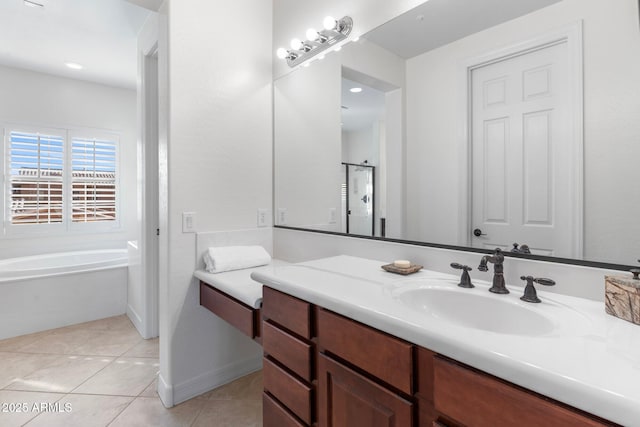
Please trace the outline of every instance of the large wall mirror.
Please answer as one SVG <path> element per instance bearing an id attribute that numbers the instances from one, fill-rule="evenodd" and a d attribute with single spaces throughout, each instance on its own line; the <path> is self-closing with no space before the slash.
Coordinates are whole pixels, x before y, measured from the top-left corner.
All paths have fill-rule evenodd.
<path id="1" fill-rule="evenodd" d="M 524 244 L 533 255 L 632 266 L 640 256 L 640 32 L 637 0 L 430 0 L 310 64 L 291 71 L 274 82 L 275 152 L 275 225 L 481 249 L 521 250 Z"/>

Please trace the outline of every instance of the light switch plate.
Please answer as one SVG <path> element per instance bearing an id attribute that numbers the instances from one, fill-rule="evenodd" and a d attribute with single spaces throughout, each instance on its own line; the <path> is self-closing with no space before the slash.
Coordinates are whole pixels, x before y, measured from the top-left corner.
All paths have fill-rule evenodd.
<path id="1" fill-rule="evenodd" d="M 182 233 L 196 233 L 196 212 L 182 212 Z"/>
<path id="2" fill-rule="evenodd" d="M 287 221 L 287 209 L 285 208 L 278 208 L 277 212 L 278 218 L 277 216 L 278 221 L 278 225 L 286 225 Z"/>
<path id="3" fill-rule="evenodd" d="M 270 224 L 270 217 L 269 210 L 267 209 L 261 208 L 257 210 L 257 226 L 260 227 L 268 227 Z"/>
<path id="4" fill-rule="evenodd" d="M 329 223 L 331 224 L 335 224 L 337 221 L 337 209 L 335 208 L 330 208 L 329 211 Z"/>

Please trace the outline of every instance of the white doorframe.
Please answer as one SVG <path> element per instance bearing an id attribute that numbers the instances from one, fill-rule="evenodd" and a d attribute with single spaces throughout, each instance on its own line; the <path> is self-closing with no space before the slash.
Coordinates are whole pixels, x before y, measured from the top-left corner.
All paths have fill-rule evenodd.
<path id="1" fill-rule="evenodd" d="M 158 239 L 156 231 L 159 223 L 158 212 L 159 208 L 158 201 L 159 184 L 158 179 L 158 89 L 158 30 L 156 22 L 148 22 L 139 38 L 139 77 L 138 94 L 140 107 L 139 114 L 140 140 L 139 165 L 140 169 L 139 174 L 141 187 L 139 228 L 141 263 L 140 267 L 143 301 L 142 325 L 140 333 L 145 339 L 159 336 L 159 312 Z"/>
<path id="2" fill-rule="evenodd" d="M 575 258 L 582 258 L 583 254 L 584 192 L 584 166 L 583 143 L 584 136 L 583 119 L 583 72 L 582 21 L 578 21 L 568 26 L 549 33 L 471 58 L 463 62 L 460 68 L 461 93 L 460 112 L 462 133 L 460 137 L 460 158 L 461 170 L 460 183 L 459 246 L 471 246 L 472 208 L 472 153 L 471 74 L 475 69 L 562 43 L 567 43 L 569 74 L 572 85 L 569 89 L 569 96 L 571 100 L 572 130 L 572 150 L 575 161 L 573 175 L 574 179 L 572 207 L 573 211 L 572 249 Z"/>

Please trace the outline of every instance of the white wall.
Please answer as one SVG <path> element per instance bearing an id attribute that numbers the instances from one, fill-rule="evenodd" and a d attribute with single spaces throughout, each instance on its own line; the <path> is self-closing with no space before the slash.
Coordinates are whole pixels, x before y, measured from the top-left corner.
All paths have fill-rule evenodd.
<path id="1" fill-rule="evenodd" d="M 461 101 L 464 97 L 460 87 L 461 64 L 469 58 L 529 39 L 580 20 L 584 21 L 584 90 L 585 234 L 584 259 L 634 264 L 640 252 L 640 239 L 630 237 L 640 235 L 640 185 L 640 168 L 631 167 L 631 160 L 640 157 L 640 105 L 637 101 L 640 97 L 640 38 L 637 3 L 633 1 L 567 0 L 411 59 L 407 61 L 407 192 L 413 196 L 408 199 L 408 227 L 406 235 L 413 240 L 446 243 L 452 243 L 459 230 L 458 217 L 450 213 L 463 209 L 457 192 L 460 173 Z"/>
<path id="2" fill-rule="evenodd" d="M 126 241 L 135 238 L 136 213 L 136 91 L 129 90 L 18 69 L 0 66 L 0 121 L 61 128 L 82 127 L 116 131 L 120 132 L 120 229 L 110 233 L 73 235 L 51 235 L 32 237 L 0 237 L 0 259 L 41 253 L 103 248 L 126 248 Z"/>
<path id="3" fill-rule="evenodd" d="M 366 160 L 370 166 L 379 166 L 379 134 L 380 122 L 376 121 L 371 126 L 355 130 L 342 132 L 342 136 L 343 154 L 342 161 L 349 163 L 359 164 Z"/>
<path id="4" fill-rule="evenodd" d="M 199 305 L 198 285 L 192 276 L 196 262 L 195 234 L 182 234 L 181 215 L 183 211 L 197 212 L 196 227 L 198 231 L 218 231 L 256 227 L 258 208 L 272 209 L 272 107 L 271 2 L 243 0 L 231 2 L 219 0 L 195 0 L 190 2 L 170 1 L 160 10 L 159 66 L 160 70 L 160 206 L 160 365 L 159 391 L 164 403 L 169 406 L 185 400 L 259 367 L 252 364 L 261 353 L 260 347 Z M 242 23 L 242 30 L 238 32 L 238 23 Z"/>

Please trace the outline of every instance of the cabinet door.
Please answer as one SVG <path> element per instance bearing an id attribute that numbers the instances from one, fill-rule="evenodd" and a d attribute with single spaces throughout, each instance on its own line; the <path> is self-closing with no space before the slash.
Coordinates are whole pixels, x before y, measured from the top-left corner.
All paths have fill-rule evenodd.
<path id="1" fill-rule="evenodd" d="M 355 426 L 386 427 L 408 427 L 413 425 L 413 404 L 391 391 L 375 383 L 343 365 L 321 354 L 318 359 L 319 394 L 318 403 L 318 419 L 320 427 L 351 427 Z"/>

